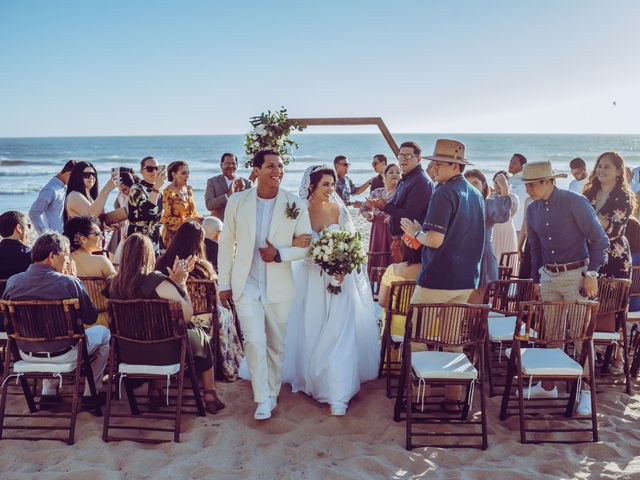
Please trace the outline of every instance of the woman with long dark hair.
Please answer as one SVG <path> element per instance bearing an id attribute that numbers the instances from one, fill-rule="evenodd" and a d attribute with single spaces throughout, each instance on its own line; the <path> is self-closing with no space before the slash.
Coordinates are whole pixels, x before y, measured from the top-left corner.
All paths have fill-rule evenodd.
<path id="1" fill-rule="evenodd" d="M 99 187 L 96 168 L 89 162 L 81 161 L 76 163 L 71 172 L 67 186 L 65 201 L 64 218 L 65 223 L 70 218 L 81 215 L 90 215 L 98 217 L 102 215 L 104 211 L 104 207 L 111 191 L 117 187 L 118 182 L 115 176 L 109 179 L 101 190 Z"/>
<path id="2" fill-rule="evenodd" d="M 204 389 L 204 401 L 207 411 L 214 414 L 225 406 L 217 396 L 214 377 L 214 357 L 210 340 L 203 330 L 189 323 L 192 317 L 193 309 L 185 287 L 189 269 L 180 262 L 174 263 L 170 277 L 155 270 L 156 262 L 153 244 L 147 236 L 135 232 L 124 241 L 123 253 L 119 271 L 115 276 L 111 276 L 107 292 L 110 298 L 119 299 L 158 298 L 177 302 L 181 304 L 185 322 L 189 325 L 187 332 L 190 346 L 193 354 L 196 373 L 201 379 Z M 149 395 L 156 401 L 162 398 L 162 382 L 151 383 Z M 161 363 L 162 351 L 156 352 L 160 359 L 157 363 Z M 189 258 L 185 259 L 190 264 L 193 259 Z M 145 359 L 140 359 L 140 363 L 144 363 Z"/>
<path id="3" fill-rule="evenodd" d="M 636 206 L 636 199 L 634 193 L 629 186 L 625 174 L 625 166 L 623 157 L 615 152 L 605 152 L 598 157 L 593 170 L 583 191 L 583 195 L 588 199 L 595 210 L 599 221 L 608 237 L 610 242 L 605 263 L 599 270 L 600 276 L 605 277 L 631 279 L 632 265 L 631 254 L 629 244 L 625 234 L 627 223 Z"/>

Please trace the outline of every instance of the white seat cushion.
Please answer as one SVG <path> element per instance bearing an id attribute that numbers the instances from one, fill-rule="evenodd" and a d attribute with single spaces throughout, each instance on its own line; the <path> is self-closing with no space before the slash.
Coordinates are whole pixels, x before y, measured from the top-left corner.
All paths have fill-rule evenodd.
<path id="1" fill-rule="evenodd" d="M 592 337 L 594 341 L 604 341 L 608 342 L 620 340 L 620 334 L 617 332 L 594 332 Z"/>
<path id="2" fill-rule="evenodd" d="M 8 335 L 7 335 L 6 331 L 0 331 L 0 340 L 6 340 L 8 339 Z"/>
<path id="3" fill-rule="evenodd" d="M 502 313 L 493 311 L 489 311 L 488 316 L 488 318 L 503 318 L 506 316 Z"/>
<path id="4" fill-rule="evenodd" d="M 163 376 L 176 374 L 180 369 L 180 365 L 179 363 L 167 365 L 150 365 L 134 364 L 120 363 L 118 369 L 120 373 L 139 374 L 161 375 Z"/>
<path id="5" fill-rule="evenodd" d="M 583 370 L 582 366 L 568 355 L 562 349 L 556 348 L 547 349 L 539 348 L 527 348 L 521 349 L 522 365 L 522 372 L 526 375 L 558 375 L 579 376 L 583 374 Z"/>
<path id="6" fill-rule="evenodd" d="M 495 342 L 499 341 L 512 340 L 514 332 L 516 320 L 517 317 L 513 316 L 506 317 L 503 316 L 499 317 L 488 317 L 488 330 L 489 340 Z"/>
<path id="7" fill-rule="evenodd" d="M 397 335 L 391 335 L 391 337 L 392 341 L 398 343 L 403 341 L 403 336 Z"/>
<path id="8" fill-rule="evenodd" d="M 65 363 L 43 363 L 29 362 L 22 360 L 14 362 L 13 368 L 14 372 L 19 373 L 64 373 L 73 371 L 76 367 L 76 361 Z"/>
<path id="9" fill-rule="evenodd" d="M 448 379 L 464 379 L 473 380 L 477 378 L 478 372 L 468 359 L 464 353 L 452 352 L 426 351 L 420 352 L 412 352 L 412 367 L 416 375 L 421 378 Z"/>
<path id="10" fill-rule="evenodd" d="M 627 314 L 627 320 L 640 320 L 640 311 L 629 311 Z"/>

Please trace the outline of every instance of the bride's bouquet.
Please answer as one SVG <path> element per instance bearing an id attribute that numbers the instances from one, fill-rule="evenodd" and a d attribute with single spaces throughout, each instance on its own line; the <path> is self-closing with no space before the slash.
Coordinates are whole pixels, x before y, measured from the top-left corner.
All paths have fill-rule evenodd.
<path id="1" fill-rule="evenodd" d="M 323 271 L 332 276 L 337 275 L 344 276 L 356 270 L 360 273 L 366 259 L 359 232 L 351 233 L 344 230 L 331 230 L 324 228 L 321 233 L 319 239 L 312 242 L 311 247 L 311 256 L 315 264 L 319 265 Z M 341 283 L 333 277 L 327 289 L 331 294 L 337 294 L 341 292 Z"/>

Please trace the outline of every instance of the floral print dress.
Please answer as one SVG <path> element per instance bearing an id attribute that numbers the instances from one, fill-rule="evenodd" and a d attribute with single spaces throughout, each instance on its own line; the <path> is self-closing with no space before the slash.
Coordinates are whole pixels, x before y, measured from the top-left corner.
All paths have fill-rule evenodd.
<path id="1" fill-rule="evenodd" d="M 163 208 L 161 194 L 155 204 L 148 200 L 154 185 L 143 180 L 131 187 L 128 199 L 128 217 L 129 225 L 127 229 L 127 236 L 136 233 L 140 233 L 149 237 L 154 245 L 154 250 L 157 256 L 161 253 L 160 240 L 160 220 Z"/>
<path id="2" fill-rule="evenodd" d="M 165 247 L 168 247 L 175 233 L 182 224 L 190 220 L 200 221 L 201 219 L 196 210 L 196 206 L 192 188 L 191 186 L 187 186 L 187 195 L 183 197 L 171 185 L 163 190 L 163 212 L 161 222 L 164 227 L 162 237 Z"/>
<path id="3" fill-rule="evenodd" d="M 618 186 L 610 192 L 603 206 L 598 211 L 596 208 L 596 196 L 588 199 L 598 215 L 606 219 L 608 223 L 604 229 L 610 241 L 610 245 L 607 251 L 607 258 L 604 265 L 600 268 L 599 273 L 601 277 L 631 279 L 632 265 L 630 247 L 625 235 L 626 227 L 629 217 L 632 213 L 632 203 L 629 194 Z"/>

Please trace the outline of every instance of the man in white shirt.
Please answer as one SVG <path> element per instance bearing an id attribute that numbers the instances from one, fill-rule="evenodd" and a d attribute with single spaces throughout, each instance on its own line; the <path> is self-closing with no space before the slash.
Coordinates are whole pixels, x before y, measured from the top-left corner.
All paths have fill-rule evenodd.
<path id="1" fill-rule="evenodd" d="M 587 181 L 588 177 L 586 164 L 583 159 L 579 158 L 574 158 L 570 163 L 571 172 L 574 178 L 570 183 L 569 190 L 582 195 L 583 188 Z"/>
<path id="2" fill-rule="evenodd" d="M 513 223 L 518 234 L 519 234 L 523 224 L 524 208 L 525 201 L 528 196 L 525 185 L 522 180 L 522 170 L 527 161 L 526 157 L 519 153 L 514 153 L 509 163 L 508 170 L 511 175 L 509 181 L 511 188 L 511 192 L 517 196 L 519 200 L 519 207 L 514 216 Z"/>
<path id="3" fill-rule="evenodd" d="M 224 220 L 224 213 L 228 198 L 235 192 L 239 192 L 252 187 L 251 181 L 236 176 L 237 166 L 237 157 L 231 153 L 224 153 L 221 158 L 220 165 L 222 172 L 221 174 L 208 179 L 205 194 L 205 205 L 212 215 Z"/>

